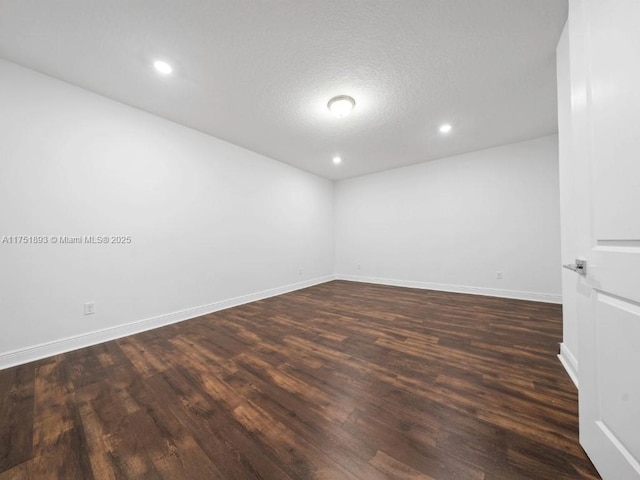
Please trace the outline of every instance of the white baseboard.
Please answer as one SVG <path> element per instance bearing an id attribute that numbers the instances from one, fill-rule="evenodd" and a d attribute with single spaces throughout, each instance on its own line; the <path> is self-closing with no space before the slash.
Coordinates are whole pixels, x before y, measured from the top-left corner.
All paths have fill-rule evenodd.
<path id="1" fill-rule="evenodd" d="M 207 314 L 331 281 L 337 279 L 342 280 L 386 285 L 482 295 L 555 303 L 562 303 L 560 295 L 453 285 L 338 274 L 330 275 L 266 290 L 162 315 L 130 323 L 16 350 L 0 353 L 0 370 L 63 353 L 179 322 Z M 563 348 L 559 357 L 572 379 L 577 386 L 577 363 L 574 356 L 565 348 L 568 353 L 563 359 Z"/>
<path id="2" fill-rule="evenodd" d="M 334 274 L 305 281 L 274 288 L 212 303 L 133 322 L 126 324 L 41 344 L 4 353 L 0 353 L 0 370 L 97 344 L 194 318 L 207 314 L 294 291 L 334 280 Z"/>
<path id="3" fill-rule="evenodd" d="M 560 354 L 557 356 L 571 379 L 577 388 L 579 388 L 578 371 L 578 362 L 576 358 L 573 354 L 564 343 L 560 343 Z"/>
<path id="4" fill-rule="evenodd" d="M 371 277 L 337 274 L 335 279 L 349 281 L 378 284 L 403 287 L 434 290 L 439 291 L 480 295 L 534 301 L 559 304 L 562 303 L 562 296 L 559 294 L 528 292 L 480 287 L 455 285 L 416 281 Z"/>

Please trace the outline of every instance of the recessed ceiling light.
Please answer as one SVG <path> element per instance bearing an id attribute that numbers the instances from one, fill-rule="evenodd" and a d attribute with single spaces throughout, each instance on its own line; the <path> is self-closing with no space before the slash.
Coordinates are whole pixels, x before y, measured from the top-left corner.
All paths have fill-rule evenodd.
<path id="1" fill-rule="evenodd" d="M 444 124 L 440 126 L 439 131 L 442 133 L 448 133 L 451 131 L 452 127 L 450 124 Z"/>
<path id="2" fill-rule="evenodd" d="M 355 101 L 352 97 L 345 95 L 341 95 L 331 98 L 327 105 L 328 108 L 333 115 L 339 118 L 342 118 L 350 114 L 355 106 Z"/>
<path id="3" fill-rule="evenodd" d="M 341 163 L 342 161 L 341 157 L 340 156 L 336 156 L 332 158 L 333 162 L 333 163 L 337 165 Z"/>
<path id="4" fill-rule="evenodd" d="M 153 65 L 156 70 L 160 73 L 167 75 L 172 73 L 173 69 L 171 65 L 166 62 L 160 60 L 156 60 Z"/>

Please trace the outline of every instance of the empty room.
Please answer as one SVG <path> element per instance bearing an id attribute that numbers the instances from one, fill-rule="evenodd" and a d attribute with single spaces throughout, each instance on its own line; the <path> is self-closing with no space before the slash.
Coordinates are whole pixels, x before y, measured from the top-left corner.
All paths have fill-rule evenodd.
<path id="1" fill-rule="evenodd" d="M 631 0 L 1 0 L 0 11 L 0 480 L 79 479 L 260 480 L 640 480 L 640 73 L 640 2 Z"/>

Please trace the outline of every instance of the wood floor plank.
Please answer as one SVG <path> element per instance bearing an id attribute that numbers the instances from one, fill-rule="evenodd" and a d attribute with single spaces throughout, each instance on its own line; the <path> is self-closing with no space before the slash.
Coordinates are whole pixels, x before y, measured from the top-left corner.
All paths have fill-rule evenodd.
<path id="1" fill-rule="evenodd" d="M 95 384 L 85 388 L 78 393 L 80 410 L 83 428 L 87 439 L 87 449 L 95 479 L 137 478 L 152 480 L 160 478 L 143 443 L 137 437 L 137 426 L 134 414 L 140 411 L 137 405 L 133 406 L 134 400 L 128 396 L 124 397 L 118 393 L 118 381 L 112 381 L 101 387 Z"/>
<path id="2" fill-rule="evenodd" d="M 7 470 L 27 460 L 32 458 L 33 430 L 34 389 L 35 367 L 31 364 L 0 371 L 0 417 L 2 425 L 0 429 L 0 472 Z"/>
<path id="3" fill-rule="evenodd" d="M 338 281 L 334 281 L 6 370 L 0 372 L 0 479 L 128 479 L 321 480 L 427 480 L 596 479 L 600 478 L 578 443 L 577 392 L 556 357 L 563 329 L 559 305 Z"/>
<path id="4" fill-rule="evenodd" d="M 382 452 L 378 451 L 369 463 L 383 472 L 387 473 L 391 478 L 402 480 L 402 479 L 419 480 L 434 480 L 433 478 L 417 471 Z"/>

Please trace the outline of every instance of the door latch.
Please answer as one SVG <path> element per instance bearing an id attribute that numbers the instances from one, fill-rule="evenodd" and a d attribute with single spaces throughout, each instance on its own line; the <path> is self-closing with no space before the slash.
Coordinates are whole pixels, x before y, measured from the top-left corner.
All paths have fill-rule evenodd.
<path id="1" fill-rule="evenodd" d="M 587 271 L 587 261 L 584 259 L 576 259 L 575 264 L 566 264 L 562 267 L 573 271 L 581 275 L 586 275 Z"/>

